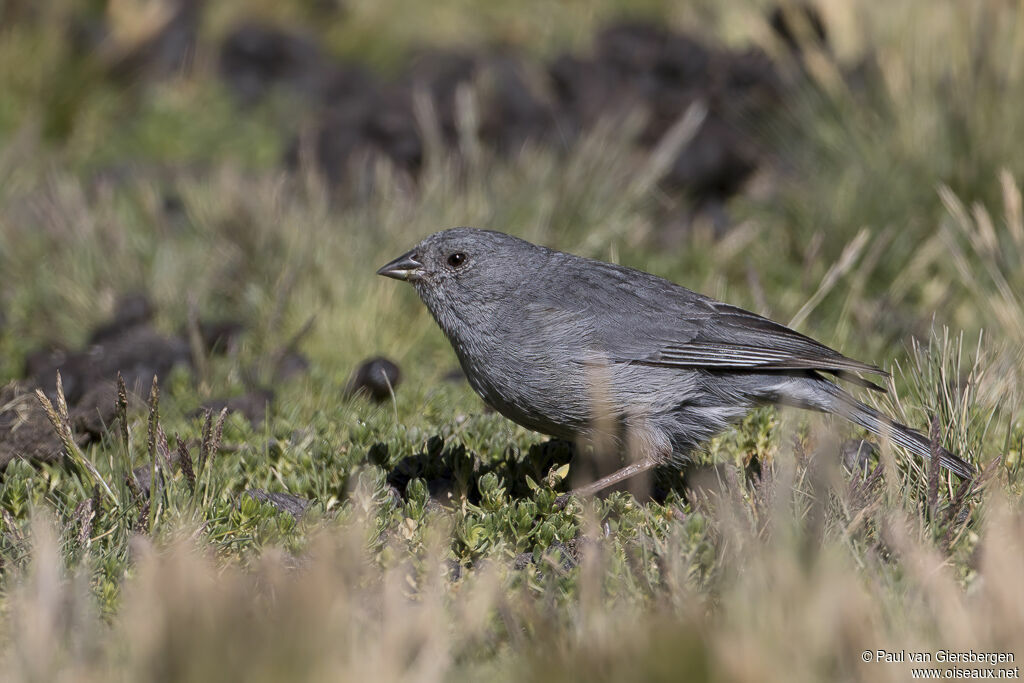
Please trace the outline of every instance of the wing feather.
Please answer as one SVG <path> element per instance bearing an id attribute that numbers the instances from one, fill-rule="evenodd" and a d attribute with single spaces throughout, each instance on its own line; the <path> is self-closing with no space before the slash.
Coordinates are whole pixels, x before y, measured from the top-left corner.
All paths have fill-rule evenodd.
<path id="1" fill-rule="evenodd" d="M 587 343 L 578 345 L 602 351 L 612 361 L 684 368 L 822 372 L 875 390 L 884 391 L 882 387 L 859 376 L 865 374 L 887 377 L 888 373 L 875 366 L 851 359 L 820 343 L 785 326 L 748 311 L 710 298 L 647 273 L 588 259 L 586 270 L 578 267 L 579 258 L 552 252 L 555 264 L 573 268 L 579 277 L 567 287 L 563 278 L 552 280 L 545 296 L 526 305 L 528 310 L 540 312 L 531 318 L 532 325 L 544 327 L 557 311 L 567 314 L 559 327 L 565 334 L 587 339 Z M 560 266 L 550 271 L 562 275 Z"/>
<path id="2" fill-rule="evenodd" d="M 812 339 L 780 324 L 730 305 L 708 300 L 710 310 L 700 318 L 695 330 L 692 316 L 684 334 L 666 334 L 658 339 L 655 350 L 647 356 L 632 358 L 632 362 L 671 367 L 690 368 L 772 370 L 810 370 L 828 373 L 868 388 L 884 391 L 879 385 L 859 377 L 860 373 L 887 377 L 888 373 L 875 366 L 851 359 Z"/>

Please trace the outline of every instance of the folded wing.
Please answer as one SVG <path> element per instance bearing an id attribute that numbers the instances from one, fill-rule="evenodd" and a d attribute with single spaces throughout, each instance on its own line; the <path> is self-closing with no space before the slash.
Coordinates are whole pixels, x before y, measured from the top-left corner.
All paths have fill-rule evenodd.
<path id="1" fill-rule="evenodd" d="M 808 337 L 767 319 L 739 308 L 708 299 L 703 299 L 694 305 L 687 301 L 686 320 L 675 326 L 663 318 L 643 344 L 639 344 L 648 352 L 637 354 L 615 354 L 615 360 L 668 367 L 771 371 L 804 370 L 823 372 L 874 390 L 885 391 L 882 387 L 859 376 L 865 374 L 888 376 L 886 372 L 875 366 L 851 359 Z"/>

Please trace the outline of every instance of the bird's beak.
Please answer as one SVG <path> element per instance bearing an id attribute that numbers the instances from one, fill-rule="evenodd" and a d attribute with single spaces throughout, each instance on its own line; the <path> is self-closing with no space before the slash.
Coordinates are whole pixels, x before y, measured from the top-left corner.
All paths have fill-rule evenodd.
<path id="1" fill-rule="evenodd" d="M 407 281 L 414 281 L 420 279 L 423 264 L 415 259 L 412 251 L 406 253 L 377 270 L 377 274 L 390 278 Z"/>

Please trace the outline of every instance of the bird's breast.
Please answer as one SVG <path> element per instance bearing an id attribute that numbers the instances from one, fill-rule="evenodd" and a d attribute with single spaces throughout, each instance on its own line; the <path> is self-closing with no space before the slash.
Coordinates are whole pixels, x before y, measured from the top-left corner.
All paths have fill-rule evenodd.
<path id="1" fill-rule="evenodd" d="M 453 346 L 471 386 L 489 406 L 515 422 L 530 429 L 561 438 L 573 439 L 588 423 L 589 399 L 583 385 L 583 376 L 579 364 L 571 360 L 565 350 L 543 345 L 518 343 L 508 338 L 487 343 L 476 340 L 469 343 L 453 341 Z"/>

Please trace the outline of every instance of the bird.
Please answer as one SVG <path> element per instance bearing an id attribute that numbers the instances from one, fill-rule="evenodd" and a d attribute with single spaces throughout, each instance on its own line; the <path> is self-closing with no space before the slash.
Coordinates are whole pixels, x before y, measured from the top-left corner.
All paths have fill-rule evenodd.
<path id="1" fill-rule="evenodd" d="M 787 405 L 839 416 L 928 460 L 933 456 L 930 439 L 861 402 L 836 382 L 847 382 L 870 390 L 886 390 L 863 376 L 889 377 L 882 368 L 852 359 L 775 321 L 701 294 L 644 271 L 550 249 L 498 231 L 460 227 L 432 233 L 407 252 L 378 269 L 377 274 L 411 283 L 450 343 L 472 388 L 488 405 L 515 423 L 549 436 L 568 440 L 607 438 L 636 450 L 629 465 L 571 492 L 586 497 L 657 466 L 685 467 L 698 447 L 761 404 Z M 965 480 L 973 479 L 974 466 L 940 446 L 937 453 L 940 465 Z"/>

